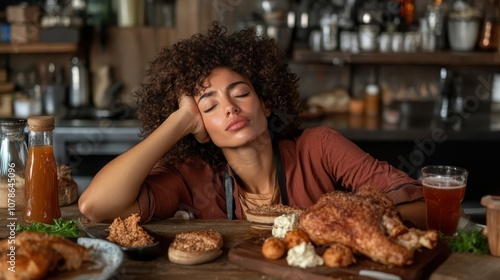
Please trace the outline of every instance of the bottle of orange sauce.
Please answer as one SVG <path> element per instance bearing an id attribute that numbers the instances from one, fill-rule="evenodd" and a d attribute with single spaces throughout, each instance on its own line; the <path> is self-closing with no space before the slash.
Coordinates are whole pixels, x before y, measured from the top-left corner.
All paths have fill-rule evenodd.
<path id="1" fill-rule="evenodd" d="M 55 121 L 53 116 L 38 116 L 28 118 L 27 122 L 29 131 L 28 138 L 28 157 L 26 165 L 25 180 L 25 202 L 23 214 L 24 220 L 29 223 L 38 222 L 53 224 L 55 219 L 61 217 L 58 199 L 58 190 L 57 167 L 54 155 L 53 146 L 53 131 L 55 127 Z"/>

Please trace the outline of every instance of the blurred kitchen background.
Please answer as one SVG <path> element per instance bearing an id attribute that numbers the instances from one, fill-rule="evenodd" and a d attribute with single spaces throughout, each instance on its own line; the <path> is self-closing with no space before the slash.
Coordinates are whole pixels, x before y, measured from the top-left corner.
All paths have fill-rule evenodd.
<path id="1" fill-rule="evenodd" d="M 500 158 L 500 62 L 499 43 L 500 9 L 498 0 L 168 0 L 75 0 L 17 1 L 5 0 L 0 2 L 0 117 L 48 114 L 57 116 L 55 153 L 59 162 L 71 165 L 81 193 L 97 170 L 114 157 L 138 142 L 139 123 L 135 119 L 133 92 L 144 77 L 145 70 L 160 48 L 207 29 L 213 20 L 222 21 L 231 32 L 254 25 L 260 33 L 273 37 L 288 56 L 291 68 L 300 76 L 300 94 L 304 105 L 303 128 L 328 124 L 381 160 L 385 160 L 417 179 L 421 165 L 438 163 L 458 165 L 471 170 L 466 199 L 469 213 L 480 211 L 479 200 L 484 194 L 500 194 L 500 179 L 495 175 L 497 165 L 482 163 L 489 158 Z"/>

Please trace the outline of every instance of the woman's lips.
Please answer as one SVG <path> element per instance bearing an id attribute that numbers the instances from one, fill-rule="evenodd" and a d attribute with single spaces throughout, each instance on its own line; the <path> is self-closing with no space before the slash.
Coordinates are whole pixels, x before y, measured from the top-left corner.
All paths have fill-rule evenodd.
<path id="1" fill-rule="evenodd" d="M 239 129 L 245 126 L 249 123 L 249 120 L 245 118 L 238 117 L 229 121 L 229 122 L 226 126 L 226 131 L 234 131 Z"/>

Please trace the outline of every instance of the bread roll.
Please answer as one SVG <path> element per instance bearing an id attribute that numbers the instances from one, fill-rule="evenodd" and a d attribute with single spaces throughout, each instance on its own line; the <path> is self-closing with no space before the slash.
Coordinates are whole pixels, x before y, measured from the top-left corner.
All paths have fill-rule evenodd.
<path id="1" fill-rule="evenodd" d="M 273 260 L 281 258 L 285 253 L 286 251 L 286 246 L 285 242 L 281 239 L 276 237 L 270 237 L 265 240 L 262 246 L 261 251 L 265 258 L 269 259 L 273 259 Z"/>
<path id="2" fill-rule="evenodd" d="M 294 213 L 300 215 L 303 211 L 303 209 L 294 206 L 290 206 L 279 204 L 275 204 L 271 205 L 267 204 L 251 209 L 249 209 L 246 214 L 247 220 L 253 223 L 268 225 L 272 226 L 274 223 L 274 219 L 284 214 L 289 214 Z"/>
<path id="3" fill-rule="evenodd" d="M 194 265 L 208 262 L 214 260 L 222 254 L 223 239 L 221 233 L 211 230 L 195 230 L 191 231 L 187 231 L 176 234 L 175 238 L 169 247 L 168 254 L 169 261 L 173 263 L 185 265 Z"/>

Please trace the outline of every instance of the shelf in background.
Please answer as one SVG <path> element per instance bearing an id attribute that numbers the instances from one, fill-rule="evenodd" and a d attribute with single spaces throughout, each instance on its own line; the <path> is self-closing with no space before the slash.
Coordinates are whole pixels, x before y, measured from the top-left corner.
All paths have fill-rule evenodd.
<path id="1" fill-rule="evenodd" d="M 479 66 L 500 66 L 500 53 L 494 52 L 460 52 L 444 51 L 428 53 L 427 52 L 405 53 L 362 52 L 356 54 L 348 52 L 336 51 L 321 51 L 317 52 L 309 49 L 299 49 L 294 49 L 293 56 L 293 60 L 297 62 L 306 63 L 325 63 L 334 65 L 355 64 L 385 64 L 404 65 L 408 64 L 417 65 L 432 65 Z"/>
<path id="2" fill-rule="evenodd" d="M 24 44 L 4 43 L 0 43 L 0 54 L 16 54 L 39 53 L 72 53 L 78 51 L 78 44 L 74 43 L 28 43 Z"/>

